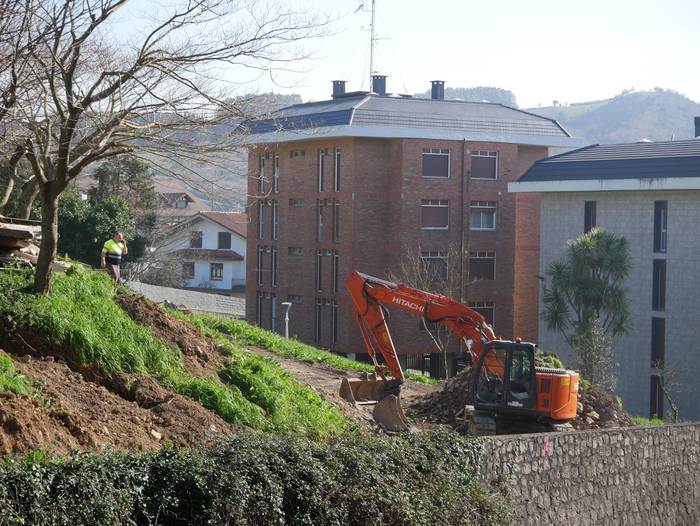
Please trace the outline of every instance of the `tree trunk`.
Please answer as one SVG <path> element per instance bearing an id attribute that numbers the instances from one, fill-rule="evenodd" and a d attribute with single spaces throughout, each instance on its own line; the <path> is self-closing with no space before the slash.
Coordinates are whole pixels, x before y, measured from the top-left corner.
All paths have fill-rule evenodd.
<path id="1" fill-rule="evenodd" d="M 60 192 L 53 192 L 53 183 L 43 184 L 42 192 L 42 204 L 41 229 L 42 237 L 36 270 L 34 286 L 35 290 L 40 293 L 49 293 L 51 285 L 52 264 L 54 261 L 57 253 L 58 233 L 58 199 Z"/>
<path id="2" fill-rule="evenodd" d="M 16 211 L 19 218 L 26 219 L 30 217 L 33 205 L 40 191 L 36 178 L 32 178 L 23 185 Z"/>
<path id="3" fill-rule="evenodd" d="M 14 188 L 15 182 L 14 178 L 8 176 L 7 185 L 3 192 L 0 196 L 0 211 L 7 204 L 11 196 L 12 192 Z"/>

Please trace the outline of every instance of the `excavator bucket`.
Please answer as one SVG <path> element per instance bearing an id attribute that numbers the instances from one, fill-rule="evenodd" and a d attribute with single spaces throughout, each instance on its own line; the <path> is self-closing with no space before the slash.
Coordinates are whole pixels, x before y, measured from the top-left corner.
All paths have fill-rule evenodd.
<path id="1" fill-rule="evenodd" d="M 339 393 L 342 398 L 352 403 L 365 404 L 376 404 L 372 414 L 375 422 L 387 431 L 393 432 L 406 431 L 410 430 L 410 425 L 401 407 L 399 397 L 401 382 L 397 380 L 376 379 L 376 375 L 366 375 L 362 378 L 353 379 L 343 378 Z"/>
<path id="2" fill-rule="evenodd" d="M 373 417 L 376 423 L 382 427 L 385 431 L 394 432 L 401 432 L 408 431 L 412 428 L 402 409 L 399 398 L 394 395 L 388 395 L 377 403 L 373 411 Z"/>

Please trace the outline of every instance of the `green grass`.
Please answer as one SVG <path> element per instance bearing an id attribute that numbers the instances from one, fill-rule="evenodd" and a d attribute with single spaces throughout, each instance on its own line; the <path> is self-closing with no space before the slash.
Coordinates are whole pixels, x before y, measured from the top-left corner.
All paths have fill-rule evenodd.
<path id="1" fill-rule="evenodd" d="M 201 328 L 205 327 L 231 335 L 238 341 L 244 344 L 257 346 L 282 356 L 308 362 L 321 364 L 343 370 L 363 372 L 373 372 L 374 369 L 372 365 L 349 359 L 317 348 L 292 339 L 287 338 L 239 320 L 208 315 L 187 315 L 177 312 L 176 315 L 197 325 Z M 406 377 L 421 383 L 437 383 L 434 379 L 410 372 L 405 372 Z"/>
<path id="2" fill-rule="evenodd" d="M 6 353 L 0 351 L 0 392 L 11 392 L 20 395 L 29 395 L 32 391 L 32 386 L 25 377 L 17 372 L 11 359 Z"/>
<path id="3" fill-rule="evenodd" d="M 193 398 L 228 421 L 267 431 L 293 431 L 318 438 L 340 434 L 346 429 L 346 422 L 337 410 L 330 405 L 316 404 L 316 413 L 309 408 L 308 397 L 312 392 L 293 382 L 281 369 L 276 372 L 272 366 L 263 368 L 268 375 L 263 381 L 275 386 L 278 404 L 259 405 L 257 396 L 255 370 L 232 351 L 232 361 L 222 372 L 225 382 L 212 378 L 195 377 L 185 370 L 179 350 L 171 347 L 157 337 L 147 328 L 133 321 L 114 301 L 113 285 L 109 277 L 82 268 L 65 275 L 55 275 L 51 294 L 37 296 L 25 290 L 32 276 L 28 273 L 0 274 L 0 290 L 10 291 L 0 301 L 0 326 L 31 327 L 55 342 L 73 349 L 81 363 L 93 364 L 106 373 L 138 373 L 152 376 L 162 385 L 178 393 Z M 296 411 L 294 401 L 304 401 Z M 247 365 L 238 372 L 239 363 Z M 230 381 L 235 376 L 238 382 Z"/>
<path id="4" fill-rule="evenodd" d="M 647 418 L 636 416 L 634 418 L 635 423 L 640 426 L 651 427 L 665 425 L 665 422 L 663 420 L 656 418 Z"/>

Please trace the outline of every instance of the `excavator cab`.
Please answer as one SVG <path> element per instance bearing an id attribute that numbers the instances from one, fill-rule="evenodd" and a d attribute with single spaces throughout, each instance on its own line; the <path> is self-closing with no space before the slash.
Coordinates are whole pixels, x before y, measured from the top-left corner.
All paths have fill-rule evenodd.
<path id="1" fill-rule="evenodd" d="M 485 343 L 483 351 L 478 358 L 474 372 L 474 406 L 477 411 L 496 412 L 500 409 L 507 409 L 511 413 L 529 413 L 535 410 L 537 400 L 536 383 L 536 371 L 534 357 L 535 344 L 495 340 Z"/>

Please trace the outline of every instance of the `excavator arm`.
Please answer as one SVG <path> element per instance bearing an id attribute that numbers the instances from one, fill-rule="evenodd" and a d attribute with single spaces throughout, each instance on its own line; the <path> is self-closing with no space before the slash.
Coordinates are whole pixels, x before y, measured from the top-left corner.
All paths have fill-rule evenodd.
<path id="1" fill-rule="evenodd" d="M 442 295 L 419 290 L 405 285 L 381 279 L 353 270 L 348 276 L 346 284 L 353 302 L 356 317 L 368 352 L 374 363 L 377 374 L 384 378 L 387 371 L 393 378 L 403 380 L 404 376 L 397 355 L 387 324 L 387 307 L 390 306 L 422 318 L 427 322 L 441 324 L 455 334 L 470 350 L 472 364 L 476 362 L 485 342 L 497 339 L 491 327 L 479 313 L 452 299 Z M 386 365 L 379 365 L 376 358 L 378 350 Z"/>

